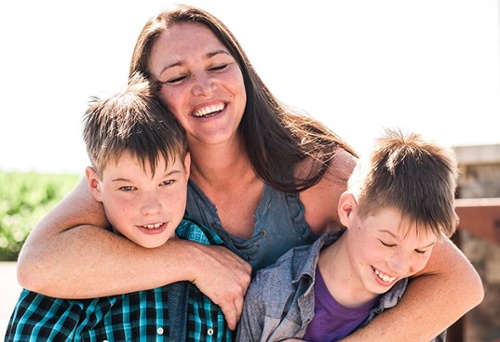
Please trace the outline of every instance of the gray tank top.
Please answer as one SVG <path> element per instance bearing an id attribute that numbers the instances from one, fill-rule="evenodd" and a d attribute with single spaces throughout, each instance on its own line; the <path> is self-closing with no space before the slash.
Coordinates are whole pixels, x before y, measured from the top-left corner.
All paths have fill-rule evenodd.
<path id="1" fill-rule="evenodd" d="M 277 258 L 293 247 L 312 243 L 316 240 L 304 218 L 304 208 L 297 194 L 279 192 L 265 184 L 263 195 L 254 215 L 255 226 L 252 236 L 248 239 L 243 239 L 229 234 L 222 226 L 217 213 L 217 209 L 193 181 L 189 179 L 186 213 L 208 227 L 212 228 L 225 242 L 228 248 L 250 263 L 254 272 L 275 262 Z"/>

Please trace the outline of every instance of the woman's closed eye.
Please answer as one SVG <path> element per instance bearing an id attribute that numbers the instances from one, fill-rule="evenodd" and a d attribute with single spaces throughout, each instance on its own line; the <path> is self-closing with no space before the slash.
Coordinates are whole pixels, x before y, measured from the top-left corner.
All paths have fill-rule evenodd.
<path id="1" fill-rule="evenodd" d="M 185 74 L 187 75 L 182 75 L 171 78 L 168 80 L 164 82 L 160 82 L 163 84 L 167 84 L 171 85 L 180 83 L 184 80 L 188 78 L 189 75 Z"/>
<path id="2" fill-rule="evenodd" d="M 173 85 L 182 83 L 184 81 L 193 76 L 190 74 L 183 74 L 170 78 L 164 82 L 160 82 L 163 84 Z M 213 72 L 217 72 L 224 71 L 229 68 L 229 66 L 234 63 L 225 63 L 221 64 L 218 64 L 208 68 L 208 71 Z"/>
<path id="3" fill-rule="evenodd" d="M 209 68 L 210 71 L 219 71 L 227 69 L 231 63 L 225 63 L 217 65 L 214 66 Z"/>

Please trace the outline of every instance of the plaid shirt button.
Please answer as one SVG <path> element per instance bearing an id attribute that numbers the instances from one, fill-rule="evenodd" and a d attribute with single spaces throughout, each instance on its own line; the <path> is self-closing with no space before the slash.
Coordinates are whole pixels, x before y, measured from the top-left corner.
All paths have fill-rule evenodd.
<path id="1" fill-rule="evenodd" d="M 164 331 L 165 330 L 161 327 L 159 327 L 157 328 L 157 332 L 159 335 L 163 335 Z"/>
<path id="2" fill-rule="evenodd" d="M 211 328 L 210 327 L 207 331 L 207 333 L 210 337 L 211 336 L 214 334 L 214 330 Z"/>

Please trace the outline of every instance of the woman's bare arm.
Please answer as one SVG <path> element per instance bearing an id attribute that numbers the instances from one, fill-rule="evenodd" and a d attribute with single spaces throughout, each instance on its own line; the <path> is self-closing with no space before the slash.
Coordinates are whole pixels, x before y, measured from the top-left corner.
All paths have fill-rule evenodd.
<path id="1" fill-rule="evenodd" d="M 101 228 L 108 224 L 101 204 L 94 200 L 83 179 L 73 191 L 46 216 L 32 231 L 21 251 L 18 262 L 18 278 L 21 285 L 29 290 L 61 298 L 89 298 L 130 292 L 152 288 L 183 280 L 191 281 L 216 303 L 220 305 L 230 326 L 234 327 L 241 312 L 244 294 L 249 284 L 251 267 L 224 247 L 208 246 L 177 239 L 169 241 L 162 247 L 151 249 L 143 248 L 126 239 Z"/>
<path id="2" fill-rule="evenodd" d="M 434 247 L 431 258 L 423 272 L 411 281 L 401 300 L 394 308 L 385 311 L 374 319 L 364 328 L 357 331 L 342 341 L 348 342 L 372 340 L 395 341 L 428 341 L 440 334 L 467 312 L 479 304 L 483 300 L 484 292 L 480 278 L 476 271 L 465 257 L 451 241 L 447 241 Z"/>

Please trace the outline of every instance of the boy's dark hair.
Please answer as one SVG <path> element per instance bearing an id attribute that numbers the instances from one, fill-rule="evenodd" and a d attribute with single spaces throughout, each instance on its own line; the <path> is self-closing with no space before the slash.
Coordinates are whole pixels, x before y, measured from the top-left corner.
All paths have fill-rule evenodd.
<path id="1" fill-rule="evenodd" d="M 168 165 L 172 163 L 179 157 L 183 162 L 187 152 L 187 143 L 184 131 L 175 118 L 160 102 L 155 95 L 158 85 L 149 81 L 139 73 L 131 77 L 127 86 L 124 90 L 112 96 L 102 99 L 92 96 L 90 105 L 83 117 L 83 136 L 90 161 L 97 173 L 98 177 L 102 177 L 102 171 L 111 162 L 117 162 L 123 152 L 127 151 L 139 161 L 145 169 L 148 162 L 153 174 L 157 163 L 160 157 L 164 157 Z"/>
<path id="2" fill-rule="evenodd" d="M 379 209 L 392 208 L 400 211 L 404 219 L 408 219 L 418 225 L 429 226 L 438 237 L 442 235 L 449 237 L 454 233 L 458 220 L 454 207 L 455 194 L 458 176 L 458 164 L 453 150 L 429 141 L 425 141 L 420 135 L 413 133 L 405 134 L 398 130 L 386 130 L 386 134 L 377 140 L 368 159 L 361 159 L 355 169 L 349 181 L 349 190 L 355 194 L 358 202 L 358 214 L 362 217 L 376 213 Z"/>

